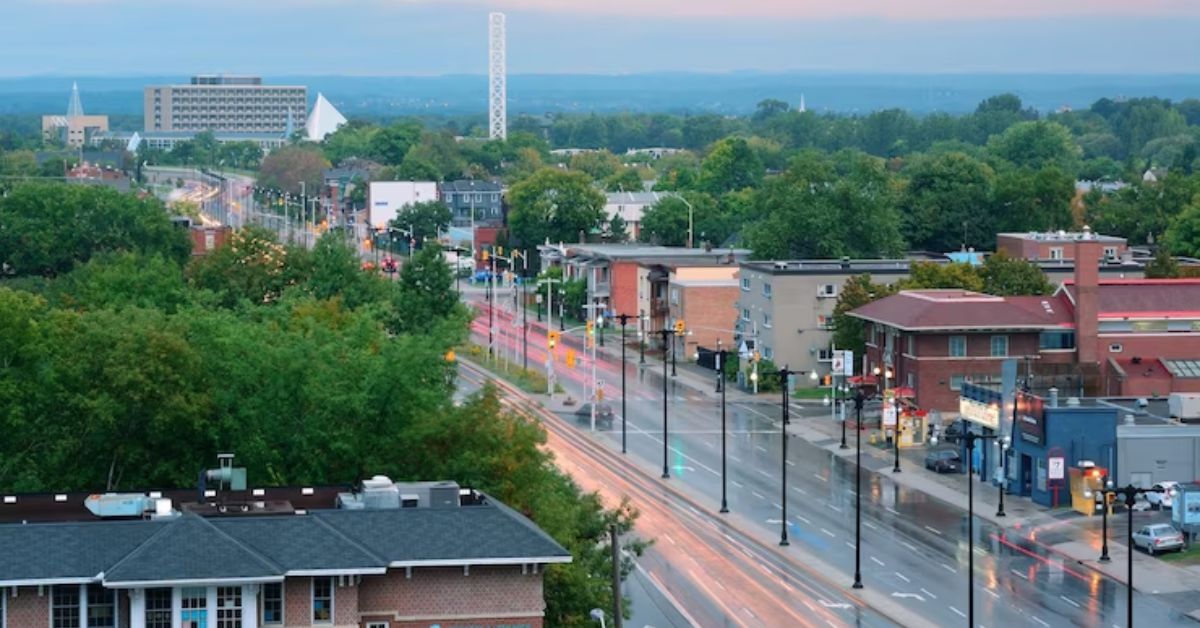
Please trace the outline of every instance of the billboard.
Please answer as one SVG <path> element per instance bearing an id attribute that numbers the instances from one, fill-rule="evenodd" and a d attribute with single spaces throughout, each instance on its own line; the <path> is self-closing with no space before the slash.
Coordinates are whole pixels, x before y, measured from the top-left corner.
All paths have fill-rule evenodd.
<path id="1" fill-rule="evenodd" d="M 437 183 L 430 181 L 376 181 L 369 184 L 369 224 L 376 229 L 384 229 L 405 207 L 418 203 L 438 200 Z"/>

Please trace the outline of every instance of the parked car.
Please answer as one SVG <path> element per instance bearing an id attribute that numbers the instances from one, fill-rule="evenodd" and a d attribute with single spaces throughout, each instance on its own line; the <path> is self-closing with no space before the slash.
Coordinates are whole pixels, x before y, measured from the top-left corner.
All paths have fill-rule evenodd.
<path id="1" fill-rule="evenodd" d="M 925 467 L 930 470 L 940 473 L 955 472 L 961 472 L 962 468 L 962 461 L 958 450 L 953 448 L 942 448 L 929 451 L 925 457 Z"/>
<path id="2" fill-rule="evenodd" d="M 1153 524 L 1144 526 L 1132 533 L 1132 539 L 1135 546 L 1144 550 L 1151 555 L 1164 551 L 1177 550 L 1182 552 L 1184 545 L 1183 535 L 1169 524 Z"/>
<path id="3" fill-rule="evenodd" d="M 1179 483 L 1174 481 L 1164 481 L 1154 485 L 1152 488 L 1164 491 L 1160 493 L 1146 493 L 1145 496 L 1153 509 L 1160 510 L 1164 508 L 1171 509 L 1173 505 L 1173 493 L 1178 493 Z"/>
<path id="4" fill-rule="evenodd" d="M 596 408 L 596 424 L 604 429 L 610 429 L 614 421 L 615 415 L 610 405 L 603 403 L 599 403 Z M 590 423 L 591 417 L 591 402 L 583 403 L 574 413 L 577 421 L 581 423 Z"/>

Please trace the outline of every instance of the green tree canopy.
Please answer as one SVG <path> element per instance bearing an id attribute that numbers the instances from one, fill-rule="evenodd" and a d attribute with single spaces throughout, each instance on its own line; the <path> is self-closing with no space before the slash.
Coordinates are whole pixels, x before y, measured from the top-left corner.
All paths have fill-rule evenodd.
<path id="1" fill-rule="evenodd" d="M 755 187 L 761 182 L 764 172 L 762 161 L 746 140 L 739 138 L 727 138 L 716 143 L 701 164 L 698 188 L 711 194 L 719 194 L 748 187 Z"/>
<path id="2" fill-rule="evenodd" d="M 989 166 L 963 153 L 952 152 L 915 159 L 905 170 L 909 181 L 902 201 L 907 237 L 913 246 L 931 251 L 950 251 L 965 246 L 983 249 L 993 245 L 995 229 L 995 217 L 983 210 L 991 201 L 995 175 Z"/>
<path id="3" fill-rule="evenodd" d="M 509 194 L 509 228 L 514 243 L 523 246 L 532 246 L 546 242 L 572 242 L 600 227 L 607 218 L 603 213 L 605 197 L 593 187 L 588 176 L 581 172 L 544 168 L 513 186 Z"/>
<path id="4" fill-rule="evenodd" d="M 1058 122 L 1038 121 L 1025 121 L 1010 126 L 1000 134 L 992 137 L 987 144 L 989 152 L 994 156 L 1021 167 L 1040 169 L 1050 166 L 1056 166 L 1072 173 L 1077 167 L 1081 151 L 1074 141 L 1069 130 Z"/>
<path id="5" fill-rule="evenodd" d="M 994 192 L 994 211 L 997 229 L 1005 231 L 1048 231 L 1060 229 L 1067 230 L 1075 226 L 1070 204 L 1075 192 L 1074 178 L 1052 164 L 1037 171 L 1026 168 L 1009 170 L 996 177 Z"/>
<path id="6" fill-rule="evenodd" d="M 330 167 L 330 163 L 319 150 L 311 146 L 301 145 L 299 146 L 287 146 L 274 150 L 262 160 L 258 175 L 259 186 L 281 190 L 290 194 L 299 195 L 302 181 L 307 191 L 315 196 L 320 190 L 323 170 Z"/>
<path id="7" fill-rule="evenodd" d="M 415 239 L 419 246 L 428 239 L 436 240 L 439 235 L 448 228 L 452 218 L 450 209 L 441 201 L 426 201 L 412 204 L 403 208 L 391 222 L 389 226 L 395 229 L 411 230 Z"/>

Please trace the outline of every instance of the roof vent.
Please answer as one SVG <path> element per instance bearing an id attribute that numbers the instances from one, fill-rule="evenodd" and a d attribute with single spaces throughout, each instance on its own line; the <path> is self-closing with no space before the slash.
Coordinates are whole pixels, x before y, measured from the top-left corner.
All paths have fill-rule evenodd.
<path id="1" fill-rule="evenodd" d="M 1067 407 L 1081 407 L 1081 402 L 1080 398 L 1076 397 L 1071 397 L 1067 399 L 1066 404 Z"/>

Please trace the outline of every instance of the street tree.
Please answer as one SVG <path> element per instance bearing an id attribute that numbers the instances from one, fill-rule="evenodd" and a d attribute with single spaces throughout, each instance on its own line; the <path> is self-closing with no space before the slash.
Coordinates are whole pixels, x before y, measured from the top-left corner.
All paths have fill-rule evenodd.
<path id="1" fill-rule="evenodd" d="M 698 186 L 703 191 L 716 195 L 735 190 L 757 186 L 761 181 L 764 174 L 764 167 L 761 160 L 745 139 L 739 138 L 727 138 L 716 143 L 701 164 Z"/>
<path id="2" fill-rule="evenodd" d="M 902 201 L 907 239 L 914 247 L 935 251 L 948 251 L 966 247 L 984 248 L 991 245 L 995 231 L 995 217 L 983 210 L 991 201 L 995 175 L 991 167 L 965 153 L 951 152 L 914 159 L 904 171 L 908 181 Z"/>
<path id="3" fill-rule="evenodd" d="M 1012 169 L 1001 173 L 995 180 L 993 212 L 998 230 L 1017 232 L 1032 231 L 1047 231 L 1072 228 L 1074 221 L 1070 205 L 1075 192 L 1074 178 L 1054 164 L 1037 170 L 1026 168 Z"/>
<path id="4" fill-rule="evenodd" d="M 1039 121 L 1027 121 L 1014 124 L 988 140 L 987 147 L 992 155 L 1020 167 L 1040 169 L 1054 165 L 1072 174 L 1077 167 L 1081 152 L 1067 128 L 1057 122 Z"/>
<path id="5" fill-rule="evenodd" d="M 284 146 L 275 150 L 262 159 L 257 179 L 260 186 L 279 190 L 297 196 L 301 191 L 301 183 L 305 183 L 305 189 L 314 196 L 320 191 L 323 170 L 330 167 L 330 163 L 317 148 L 308 145 Z"/>
<path id="6" fill-rule="evenodd" d="M 405 206 L 389 224 L 392 229 L 399 230 L 412 230 L 411 236 L 416 242 L 418 247 L 428 240 L 434 240 L 449 227 L 452 218 L 450 209 L 441 201 L 424 201 Z"/>
<path id="7" fill-rule="evenodd" d="M 515 244 L 529 247 L 546 242 L 572 242 L 599 228 L 606 217 L 603 212 L 605 197 L 591 185 L 590 177 L 582 172 L 545 168 L 512 186 L 509 195 L 510 208 L 509 219 L 510 236 Z"/>
<path id="8" fill-rule="evenodd" d="M 982 266 L 978 269 L 983 281 L 982 289 L 984 293 L 1000 296 L 1026 296 L 1047 295 L 1053 293 L 1054 289 L 1043 271 L 1035 264 L 1027 260 L 1010 257 L 1002 250 L 987 257 Z"/>

